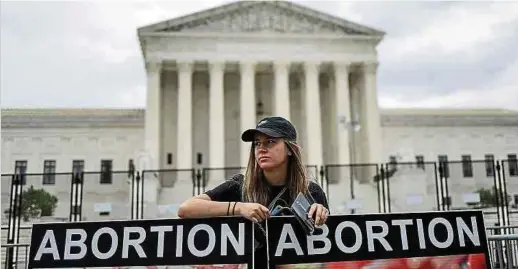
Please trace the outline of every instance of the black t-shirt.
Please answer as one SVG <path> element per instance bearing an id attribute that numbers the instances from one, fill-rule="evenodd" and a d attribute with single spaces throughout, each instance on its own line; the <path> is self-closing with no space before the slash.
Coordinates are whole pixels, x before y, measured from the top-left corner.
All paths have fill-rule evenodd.
<path id="1" fill-rule="evenodd" d="M 242 187 L 244 180 L 244 176 L 241 174 L 237 174 L 231 179 L 224 182 L 212 189 L 205 192 L 211 199 L 212 201 L 227 202 L 243 202 L 242 193 Z M 265 244 L 266 239 L 259 227 L 256 227 L 254 234 L 255 234 L 256 239 L 261 245 L 261 247 L 256 248 L 255 255 L 255 268 L 266 268 L 266 260 L 267 256 Z M 310 180 L 309 183 L 308 188 L 310 196 L 308 198 L 312 202 L 321 204 L 329 210 L 327 199 L 325 194 L 321 187 L 315 182 Z M 292 203 L 295 197 L 290 197 L 289 191 L 285 191 L 279 198 L 273 207 L 278 204 L 289 207 Z M 269 191 L 269 202 L 275 198 L 284 187 L 285 186 L 275 186 L 267 184 Z M 264 222 L 258 225 L 260 225 L 265 228 Z M 275 268 L 273 266 L 271 263 L 271 268 Z"/>

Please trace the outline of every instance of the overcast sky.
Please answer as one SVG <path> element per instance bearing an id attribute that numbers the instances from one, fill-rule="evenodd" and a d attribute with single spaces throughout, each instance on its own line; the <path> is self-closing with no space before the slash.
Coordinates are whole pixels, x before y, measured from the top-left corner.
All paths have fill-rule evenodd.
<path id="1" fill-rule="evenodd" d="M 152 1 L 44 2 L 9 2 L 1 1 L 1 42 L 0 75 L 2 107 L 144 107 L 146 81 L 142 58 L 136 36 L 136 29 L 142 26 L 218 5 L 229 1 Z M 371 2 L 301 1 L 305 5 L 387 32 L 386 38 L 379 47 L 380 64 L 379 73 L 379 98 L 381 107 L 421 107 L 504 108 L 518 110 L 518 2 Z"/>

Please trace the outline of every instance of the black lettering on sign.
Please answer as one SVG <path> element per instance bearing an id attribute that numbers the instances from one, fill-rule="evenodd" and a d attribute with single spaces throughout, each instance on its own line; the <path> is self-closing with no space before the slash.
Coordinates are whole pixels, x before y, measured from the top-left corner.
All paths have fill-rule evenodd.
<path id="1" fill-rule="evenodd" d="M 391 214 L 353 215 L 340 215 L 330 216 L 325 225 L 315 231 L 312 236 L 307 236 L 300 230 L 298 222 L 292 217 L 274 217 L 268 220 L 267 225 L 270 260 L 276 264 L 288 264 L 362 260 L 417 257 L 480 253 L 486 253 L 487 264 L 489 264 L 488 249 L 482 211 L 453 211 L 451 212 L 442 212 Z"/>
<path id="2" fill-rule="evenodd" d="M 45 224 L 35 224 L 32 231 L 29 268 L 97 267 L 164 265 L 225 264 L 251 264 L 253 256 L 253 242 L 252 223 L 243 218 L 227 217 L 223 218 L 185 219 L 130 221 L 92 222 Z"/>

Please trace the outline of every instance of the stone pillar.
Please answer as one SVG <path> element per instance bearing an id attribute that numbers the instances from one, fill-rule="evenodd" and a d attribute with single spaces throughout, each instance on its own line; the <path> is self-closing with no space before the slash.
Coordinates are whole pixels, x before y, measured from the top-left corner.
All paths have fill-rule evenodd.
<path id="1" fill-rule="evenodd" d="M 274 62 L 273 66 L 274 72 L 275 89 L 274 92 L 274 115 L 283 117 L 290 120 L 290 97 L 289 84 L 290 62 Z"/>
<path id="2" fill-rule="evenodd" d="M 247 129 L 251 128 L 255 128 L 256 124 L 256 111 L 255 84 L 255 71 L 256 63 L 252 62 L 241 62 L 240 67 L 241 76 L 240 83 L 240 126 L 241 132 Z M 248 164 L 250 147 L 250 143 L 245 143 L 240 140 L 240 163 L 242 167 L 246 167 Z"/>
<path id="3" fill-rule="evenodd" d="M 372 164 L 378 164 L 382 162 L 382 140 L 381 119 L 378 105 L 377 90 L 377 63 L 366 63 L 363 68 L 364 76 L 364 87 L 362 93 L 362 97 L 364 98 L 365 110 L 365 131 L 367 139 L 367 152 L 368 156 L 365 160 Z"/>
<path id="4" fill-rule="evenodd" d="M 162 67 L 161 63 L 146 62 L 147 80 L 147 94 L 145 120 L 145 147 L 144 152 L 139 153 L 137 157 L 137 167 L 140 171 L 145 170 L 156 170 L 161 168 L 161 121 L 161 77 Z M 158 200 L 158 190 L 160 185 L 159 178 L 148 172 L 144 174 L 145 180 L 143 195 L 144 211 L 147 217 L 156 217 L 156 204 Z"/>
<path id="5" fill-rule="evenodd" d="M 307 153 L 307 165 L 316 165 L 318 166 L 323 165 L 322 142 L 322 127 L 321 120 L 320 97 L 319 81 L 320 63 L 314 62 L 305 62 L 304 65 L 305 78 L 304 101 L 304 109 L 306 110 L 305 117 L 305 127 L 307 133 L 306 138 L 307 144 L 305 145 Z"/>
<path id="6" fill-rule="evenodd" d="M 219 170 L 209 172 L 209 176 L 206 180 L 215 180 L 220 181 L 224 180 L 224 172 L 223 168 L 225 167 L 225 141 L 224 98 L 224 82 L 225 62 L 209 62 L 210 83 L 209 118 L 209 147 L 210 157 L 209 164 L 210 168 L 218 168 Z"/>
<path id="7" fill-rule="evenodd" d="M 335 89 L 335 96 L 334 97 L 336 117 L 338 126 L 337 131 L 335 145 L 337 148 L 337 156 L 336 162 L 341 165 L 350 164 L 350 139 L 349 134 L 352 130 L 352 121 L 350 109 L 349 86 L 349 72 L 348 63 L 340 62 L 336 62 L 334 65 Z"/>
<path id="8" fill-rule="evenodd" d="M 177 154 L 176 158 L 177 162 L 176 169 L 192 169 L 192 113 L 192 85 L 193 63 L 189 62 L 177 62 L 178 70 L 178 87 L 177 120 Z M 187 173 L 183 171 L 182 175 Z"/>
<path id="9" fill-rule="evenodd" d="M 162 71 L 161 63 L 146 63 L 147 73 L 147 94 L 145 120 L 145 148 L 147 155 L 147 162 L 141 164 L 146 166 L 138 169 L 158 169 L 161 167 L 160 158 L 161 119 L 161 76 L 161 69 Z"/>

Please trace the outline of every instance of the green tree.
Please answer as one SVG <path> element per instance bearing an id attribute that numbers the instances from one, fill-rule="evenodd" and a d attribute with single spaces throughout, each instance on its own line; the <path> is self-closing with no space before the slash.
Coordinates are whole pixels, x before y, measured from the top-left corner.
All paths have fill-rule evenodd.
<path id="1" fill-rule="evenodd" d="M 24 221 L 28 221 L 35 218 L 46 216 L 52 216 L 57 206 L 58 200 L 56 196 L 52 195 L 43 189 L 36 189 L 31 185 L 30 187 L 22 192 L 22 197 L 20 213 Z M 9 208 L 3 213 L 8 214 L 9 212 Z"/>
<path id="2" fill-rule="evenodd" d="M 496 188 L 493 187 L 492 189 L 481 188 L 476 191 L 479 193 L 480 199 L 480 206 L 483 207 L 493 207 L 497 205 L 497 192 Z M 512 200 L 510 195 L 507 195 L 507 201 L 509 202 Z M 500 197 L 504 196 L 504 194 L 502 190 L 500 190 Z"/>

